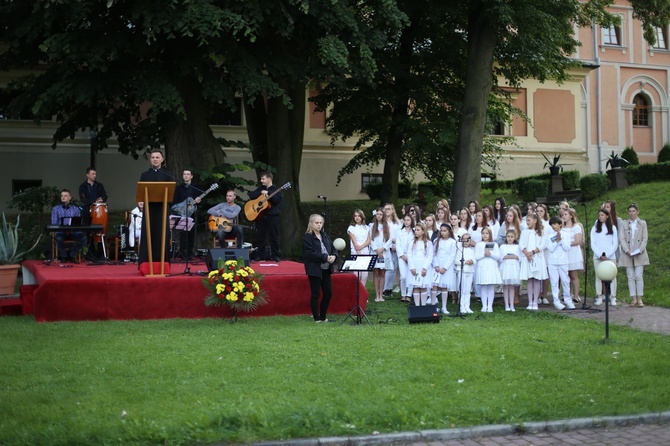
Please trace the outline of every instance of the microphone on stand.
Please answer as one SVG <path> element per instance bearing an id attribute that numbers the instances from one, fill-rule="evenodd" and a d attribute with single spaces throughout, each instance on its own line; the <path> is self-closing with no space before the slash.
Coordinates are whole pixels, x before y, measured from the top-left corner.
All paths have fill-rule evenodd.
<path id="1" fill-rule="evenodd" d="M 325 200 L 327 200 L 327 197 L 323 195 L 317 195 L 317 198 Z"/>

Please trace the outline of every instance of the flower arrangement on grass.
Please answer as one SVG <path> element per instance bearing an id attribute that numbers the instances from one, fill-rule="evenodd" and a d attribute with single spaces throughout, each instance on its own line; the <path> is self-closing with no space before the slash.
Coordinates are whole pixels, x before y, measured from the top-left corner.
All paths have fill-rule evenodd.
<path id="1" fill-rule="evenodd" d="M 245 265 L 243 259 L 234 260 L 218 260 L 218 269 L 210 271 L 207 278 L 203 279 L 203 284 L 212 294 L 205 298 L 205 306 L 217 306 L 226 305 L 230 306 L 235 314 L 239 311 L 252 312 L 258 307 L 267 303 L 266 292 L 260 289 L 260 283 L 263 276 L 257 273 L 250 267 Z"/>

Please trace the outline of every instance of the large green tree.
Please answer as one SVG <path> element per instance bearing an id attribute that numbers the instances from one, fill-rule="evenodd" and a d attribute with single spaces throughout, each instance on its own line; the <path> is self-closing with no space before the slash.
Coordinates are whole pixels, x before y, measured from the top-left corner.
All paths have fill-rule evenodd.
<path id="1" fill-rule="evenodd" d="M 31 0 L 0 3 L 0 41 L 7 44 L 0 58 L 0 68 L 8 70 L 33 70 L 31 75 L 17 79 L 11 86 L 21 93 L 13 105 L 15 113 L 30 111 L 35 116 L 56 115 L 59 126 L 54 136 L 54 145 L 80 131 L 91 131 L 93 148 L 100 150 L 115 138 L 121 151 L 136 157 L 144 153 L 148 144 L 165 144 L 168 165 L 174 172 L 186 166 L 205 169 L 222 164 L 225 157 L 207 122 L 215 106 L 235 107 L 234 98 L 241 93 L 248 104 L 249 132 L 254 158 L 276 167 L 279 179 L 298 185 L 302 148 L 305 88 L 309 79 L 356 75 L 371 77 L 376 68 L 371 49 L 384 43 L 385 31 L 401 18 L 392 1 L 378 0 L 361 1 L 299 0 L 192 1 L 144 2 L 129 0 Z M 294 251 L 300 236 L 299 190 L 295 188 L 286 196 L 282 236 L 287 252 Z"/>

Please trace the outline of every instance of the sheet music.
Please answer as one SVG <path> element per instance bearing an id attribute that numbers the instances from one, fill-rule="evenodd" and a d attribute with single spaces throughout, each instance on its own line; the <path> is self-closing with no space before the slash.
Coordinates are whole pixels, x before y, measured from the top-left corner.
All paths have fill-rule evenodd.
<path id="1" fill-rule="evenodd" d="M 183 217 L 176 215 L 169 215 L 169 227 L 172 229 L 186 231 L 190 231 L 194 224 L 194 220 L 189 217 Z"/>
<path id="2" fill-rule="evenodd" d="M 359 255 L 361 256 L 356 256 L 346 260 L 342 266 L 341 270 L 344 271 L 348 270 L 361 271 L 368 271 L 371 261 L 371 256 Z"/>

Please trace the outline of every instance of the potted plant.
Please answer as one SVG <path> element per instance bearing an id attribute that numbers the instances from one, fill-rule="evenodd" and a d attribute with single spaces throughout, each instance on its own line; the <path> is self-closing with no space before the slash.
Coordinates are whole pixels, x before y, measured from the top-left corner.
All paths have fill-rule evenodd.
<path id="1" fill-rule="evenodd" d="M 553 160 L 549 160 L 543 152 L 542 155 L 546 161 L 544 165 L 544 169 L 548 167 L 550 172 L 552 176 L 556 176 L 563 171 L 563 167 L 565 164 L 560 163 L 561 155 L 554 154 Z"/>
<path id="2" fill-rule="evenodd" d="M 13 294 L 21 261 L 25 255 L 36 247 L 41 239 L 41 234 L 35 243 L 29 250 L 17 254 L 19 243 L 18 229 L 20 222 L 20 216 L 17 217 L 17 222 L 15 226 L 7 223 L 4 213 L 2 215 L 2 227 L 0 227 L 0 295 L 5 294 Z"/>
<path id="3" fill-rule="evenodd" d="M 607 158 L 606 166 L 606 170 L 609 166 L 613 169 L 621 168 L 624 164 L 629 164 L 629 161 L 612 151 L 611 155 Z"/>

